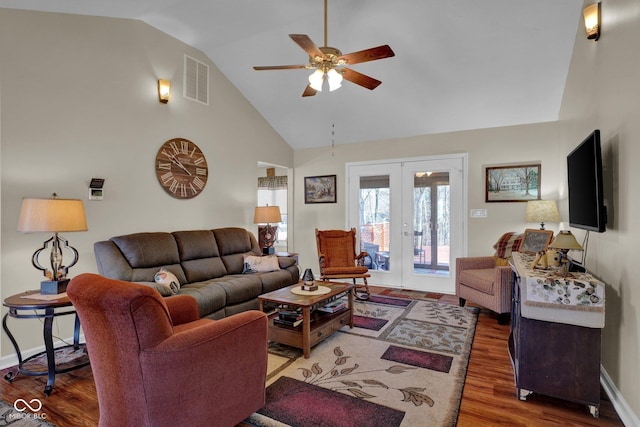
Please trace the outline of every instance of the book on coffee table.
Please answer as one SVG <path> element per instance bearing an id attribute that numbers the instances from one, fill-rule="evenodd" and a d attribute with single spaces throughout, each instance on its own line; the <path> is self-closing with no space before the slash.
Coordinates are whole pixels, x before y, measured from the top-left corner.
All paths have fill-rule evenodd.
<path id="1" fill-rule="evenodd" d="M 343 310 L 347 308 L 347 306 L 346 302 L 342 301 L 334 301 L 330 303 L 319 307 L 318 306 L 318 310 L 324 312 L 331 313 L 335 313 L 339 311 Z"/>
<path id="2" fill-rule="evenodd" d="M 290 327 L 296 327 L 303 323 L 303 319 L 295 320 L 287 320 L 280 318 L 274 318 L 273 322 L 277 325 L 285 326 Z"/>

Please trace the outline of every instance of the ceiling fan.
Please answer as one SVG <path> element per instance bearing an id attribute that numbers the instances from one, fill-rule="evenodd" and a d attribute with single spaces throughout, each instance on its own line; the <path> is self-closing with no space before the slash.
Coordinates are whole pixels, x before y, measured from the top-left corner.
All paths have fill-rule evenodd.
<path id="1" fill-rule="evenodd" d="M 313 96 L 322 89 L 323 81 L 327 80 L 330 92 L 341 87 L 342 78 L 368 89 L 373 90 L 383 82 L 348 68 L 346 66 L 395 56 L 388 44 L 347 54 L 342 54 L 340 50 L 327 46 L 327 0 L 324 0 L 324 46 L 318 48 L 306 34 L 289 34 L 289 37 L 309 55 L 309 64 L 301 65 L 255 66 L 253 70 L 311 69 L 316 70 L 309 77 L 309 83 L 301 96 Z"/>

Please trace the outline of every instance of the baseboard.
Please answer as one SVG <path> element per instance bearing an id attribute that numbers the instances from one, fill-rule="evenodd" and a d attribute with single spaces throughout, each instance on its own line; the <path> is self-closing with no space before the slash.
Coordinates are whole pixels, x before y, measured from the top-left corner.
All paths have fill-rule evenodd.
<path id="1" fill-rule="evenodd" d="M 624 425 L 629 427 L 634 426 L 640 426 L 640 419 L 634 412 L 615 385 L 602 365 L 600 371 L 600 381 L 607 395 L 611 401 L 617 413 Z"/>
<path id="2" fill-rule="evenodd" d="M 12 347 L 12 352 L 10 355 L 4 356 L 0 358 L 0 369 L 4 369 L 10 367 L 18 365 L 18 358 Z M 22 351 L 22 356 L 23 360 L 24 360 L 34 355 L 45 351 L 44 345 L 31 349 Z"/>
<path id="3" fill-rule="evenodd" d="M 14 350 L 13 346 L 7 346 L 7 348 L 11 348 L 11 354 L 6 356 L 0 357 L 0 369 L 5 369 L 14 366 L 18 365 L 18 358 Z M 46 346 L 42 345 L 31 349 L 22 350 L 22 357 L 23 361 L 32 356 L 41 353 L 45 351 L 45 347 Z M 69 337 L 62 340 L 57 339 L 54 343 L 54 348 L 65 346 L 73 343 L 73 337 Z M 83 333 L 81 333 L 79 338 L 81 343 L 85 342 Z"/>

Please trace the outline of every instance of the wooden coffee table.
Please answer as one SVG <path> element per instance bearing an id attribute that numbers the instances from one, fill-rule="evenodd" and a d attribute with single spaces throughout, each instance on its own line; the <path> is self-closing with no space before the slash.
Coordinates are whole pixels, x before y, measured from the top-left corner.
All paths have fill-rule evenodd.
<path id="1" fill-rule="evenodd" d="M 287 327 L 274 324 L 273 319 L 269 320 L 269 340 L 294 347 L 302 349 L 305 358 L 309 358 L 311 347 L 332 335 L 336 331 L 346 325 L 353 327 L 353 317 L 354 283 L 322 282 L 318 281 L 317 285 L 329 288 L 331 292 L 321 295 L 301 295 L 293 293 L 291 289 L 300 288 L 301 283 L 264 294 L 259 296 L 260 310 L 265 312 L 265 303 L 272 303 L 292 309 L 301 309 L 303 314 L 302 324 L 295 327 Z M 340 294 L 348 294 L 347 308 L 335 313 L 324 313 L 315 309 L 340 296 Z"/>

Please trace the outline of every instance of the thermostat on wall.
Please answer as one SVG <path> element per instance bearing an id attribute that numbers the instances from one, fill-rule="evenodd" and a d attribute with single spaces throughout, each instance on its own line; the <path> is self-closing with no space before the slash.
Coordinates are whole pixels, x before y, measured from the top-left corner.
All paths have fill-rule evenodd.
<path id="1" fill-rule="evenodd" d="M 92 178 L 90 183 L 89 190 L 89 200 L 103 200 L 103 187 L 105 179 L 99 178 Z"/>

